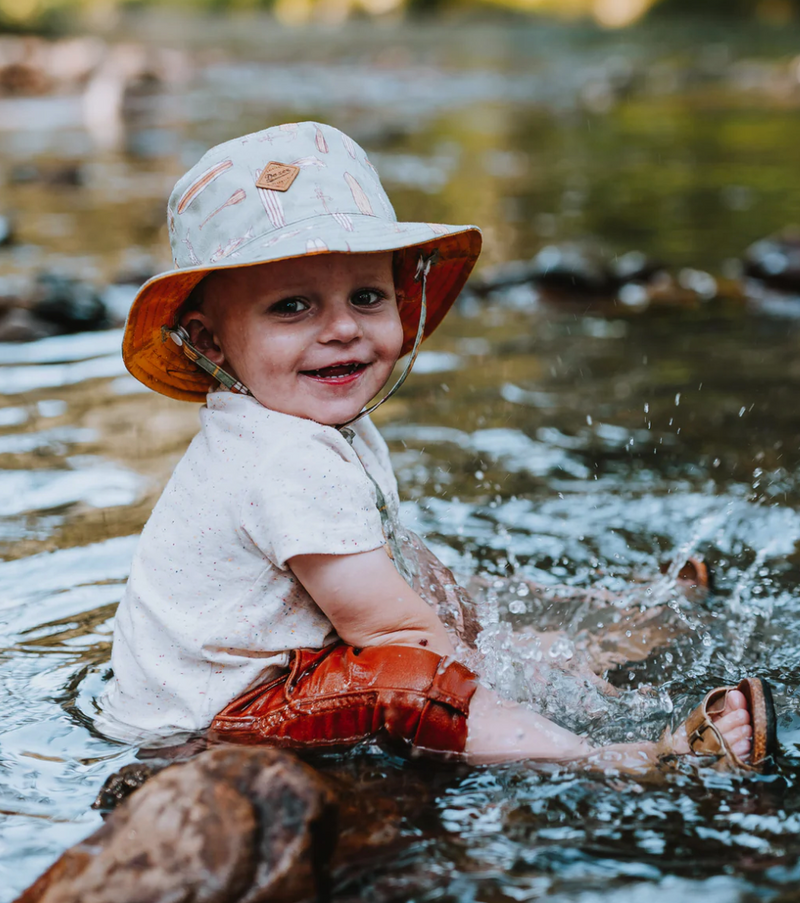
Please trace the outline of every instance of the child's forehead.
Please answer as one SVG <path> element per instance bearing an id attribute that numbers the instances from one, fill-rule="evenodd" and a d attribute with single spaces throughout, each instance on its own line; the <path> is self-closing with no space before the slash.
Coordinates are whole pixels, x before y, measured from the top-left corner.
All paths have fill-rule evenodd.
<path id="1" fill-rule="evenodd" d="M 239 290 L 248 291 L 258 288 L 279 291 L 287 289 L 296 289 L 305 285 L 313 286 L 324 285 L 329 280 L 361 282 L 364 278 L 391 279 L 393 254 L 389 252 L 376 253 L 335 253 L 303 256 L 284 260 L 250 266 L 218 270 L 209 276 L 209 281 L 233 291 Z"/>

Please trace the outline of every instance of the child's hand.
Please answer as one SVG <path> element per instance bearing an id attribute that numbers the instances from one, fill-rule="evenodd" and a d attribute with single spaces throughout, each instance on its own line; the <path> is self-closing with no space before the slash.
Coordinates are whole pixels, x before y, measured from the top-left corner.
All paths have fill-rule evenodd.
<path id="1" fill-rule="evenodd" d="M 302 555 L 292 558 L 288 563 L 291 569 L 320 608 L 330 620 L 338 634 L 345 643 L 357 647 L 395 645 L 422 646 L 442 655 L 454 655 L 454 650 L 446 630 L 432 609 L 402 578 L 383 548 L 369 552 L 350 555 Z"/>

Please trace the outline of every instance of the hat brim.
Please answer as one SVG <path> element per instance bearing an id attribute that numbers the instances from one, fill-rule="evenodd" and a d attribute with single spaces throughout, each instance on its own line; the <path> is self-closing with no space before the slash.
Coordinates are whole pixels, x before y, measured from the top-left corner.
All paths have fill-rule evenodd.
<path id="1" fill-rule="evenodd" d="M 404 339 L 401 355 L 411 350 L 418 327 L 422 286 L 416 275 L 420 254 L 435 255 L 426 282 L 427 316 L 424 334 L 426 338 L 436 329 L 460 293 L 480 253 L 482 233 L 475 227 L 417 223 L 390 224 L 372 217 L 350 217 L 348 228 L 331 237 L 330 218 L 326 217 L 324 233 L 315 221 L 305 221 L 278 242 L 263 236 L 254 238 L 227 254 L 221 249 L 219 262 L 170 271 L 152 278 L 139 291 L 130 309 L 123 339 L 122 357 L 129 372 L 143 384 L 163 395 L 180 400 L 203 403 L 215 381 L 186 357 L 180 348 L 162 333 L 162 327 L 175 325 L 176 315 L 193 289 L 210 272 L 327 253 L 368 253 L 395 252 L 395 283 Z"/>

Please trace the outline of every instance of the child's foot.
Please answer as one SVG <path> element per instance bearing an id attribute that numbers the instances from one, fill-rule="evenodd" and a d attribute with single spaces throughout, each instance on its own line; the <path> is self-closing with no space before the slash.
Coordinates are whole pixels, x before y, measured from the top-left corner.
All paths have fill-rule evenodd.
<path id="1" fill-rule="evenodd" d="M 751 717 L 747 701 L 743 693 L 736 689 L 729 691 L 726 697 L 724 707 L 720 713 L 709 713 L 709 717 L 717 729 L 721 733 L 731 750 L 742 760 L 746 762 L 750 755 L 752 743 L 751 739 L 753 732 L 751 722 Z M 680 755 L 687 754 L 691 752 L 685 724 L 679 727 L 673 736 L 674 752 Z"/>

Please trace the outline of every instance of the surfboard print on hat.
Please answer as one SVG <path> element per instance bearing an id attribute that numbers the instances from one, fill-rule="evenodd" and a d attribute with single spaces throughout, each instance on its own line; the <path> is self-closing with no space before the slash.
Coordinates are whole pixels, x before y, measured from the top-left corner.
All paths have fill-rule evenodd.
<path id="1" fill-rule="evenodd" d="M 347 214 L 339 213 L 332 213 L 330 214 L 337 223 L 343 227 L 346 232 L 354 232 L 354 225 L 352 219 Z"/>
<path id="2" fill-rule="evenodd" d="M 305 168 L 314 167 L 318 169 L 326 168 L 328 166 L 317 157 L 313 155 L 305 157 L 293 161 L 290 165 L 301 168 Z"/>
<path id="3" fill-rule="evenodd" d="M 354 144 L 352 140 L 348 136 L 343 133 L 341 133 L 342 142 L 347 152 L 351 157 L 352 159 L 356 160 L 356 149 Z"/>
<path id="4" fill-rule="evenodd" d="M 279 228 L 287 225 L 283 208 L 279 193 L 270 189 L 257 188 L 259 197 L 270 220 L 275 228 Z M 255 172 L 255 178 L 259 179 L 260 173 Z"/>
<path id="5" fill-rule="evenodd" d="M 344 178 L 350 189 L 357 207 L 362 214 L 373 216 L 374 212 L 368 197 L 359 183 L 349 172 L 344 172 Z"/>
<path id="6" fill-rule="evenodd" d="M 200 175 L 186 190 L 179 200 L 176 208 L 179 215 L 184 213 L 185 211 L 193 202 L 213 181 L 233 166 L 233 162 L 229 158 L 211 166 Z"/>

